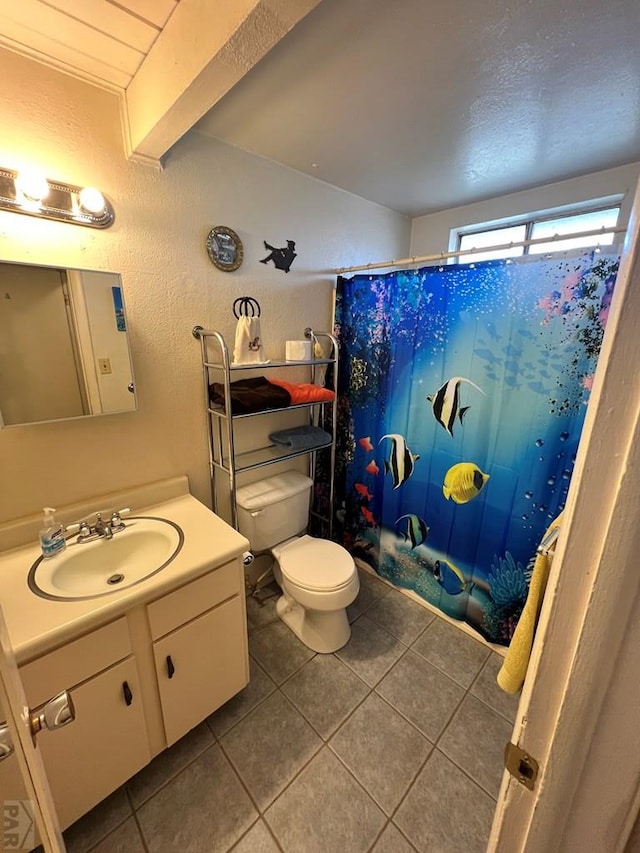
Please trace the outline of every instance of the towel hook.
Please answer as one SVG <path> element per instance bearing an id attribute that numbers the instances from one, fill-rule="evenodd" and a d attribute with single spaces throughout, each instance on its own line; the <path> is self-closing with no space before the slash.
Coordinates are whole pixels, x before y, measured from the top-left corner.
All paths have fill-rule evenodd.
<path id="1" fill-rule="evenodd" d="M 261 317 L 261 310 L 260 305 L 254 297 L 244 296 L 236 299 L 233 303 L 233 313 L 237 320 L 241 316 Z"/>
<path id="2" fill-rule="evenodd" d="M 546 556 L 555 550 L 556 541 L 559 534 L 559 527 L 555 527 L 547 532 L 540 543 L 536 551 L 537 554 Z"/>

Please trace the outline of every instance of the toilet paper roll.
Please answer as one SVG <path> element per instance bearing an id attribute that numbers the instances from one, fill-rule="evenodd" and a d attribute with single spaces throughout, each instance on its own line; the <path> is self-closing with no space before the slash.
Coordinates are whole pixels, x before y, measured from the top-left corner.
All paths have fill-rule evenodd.
<path id="1" fill-rule="evenodd" d="M 286 341 L 285 358 L 288 361 L 302 361 L 311 359 L 311 342 L 306 340 L 291 340 Z"/>
<path id="2" fill-rule="evenodd" d="M 254 561 L 254 555 L 249 551 L 245 551 L 242 556 L 243 556 L 243 564 L 246 568 L 246 566 L 250 566 Z"/>

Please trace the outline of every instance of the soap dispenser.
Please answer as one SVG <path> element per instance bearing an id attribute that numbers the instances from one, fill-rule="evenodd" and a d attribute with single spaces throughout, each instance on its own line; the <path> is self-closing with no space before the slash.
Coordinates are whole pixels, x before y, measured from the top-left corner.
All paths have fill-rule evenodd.
<path id="1" fill-rule="evenodd" d="M 66 548 L 66 542 L 62 525 L 57 524 L 55 520 L 55 509 L 50 507 L 45 507 L 43 525 L 39 535 L 43 557 L 48 558 L 60 553 Z"/>

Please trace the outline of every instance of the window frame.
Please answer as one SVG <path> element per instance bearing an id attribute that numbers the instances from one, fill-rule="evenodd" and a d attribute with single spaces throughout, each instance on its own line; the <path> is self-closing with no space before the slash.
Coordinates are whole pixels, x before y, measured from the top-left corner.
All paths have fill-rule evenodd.
<path id="1" fill-rule="evenodd" d="M 455 252 L 460 252 L 463 238 L 492 231 L 497 231 L 518 226 L 525 226 L 523 241 L 528 241 L 532 239 L 532 233 L 535 225 L 553 220 L 568 219 L 586 214 L 607 211 L 617 209 L 618 215 L 615 227 L 619 227 L 619 221 L 622 208 L 622 198 L 602 199 L 592 203 L 569 208 L 565 206 L 549 209 L 539 214 L 534 212 L 517 217 L 486 223 L 481 223 L 471 226 L 452 229 L 455 239 Z M 450 262 L 456 263 L 473 261 L 474 254 L 470 253 L 460 256 L 451 257 Z M 530 255 L 530 245 L 523 245 L 520 257 Z M 478 247 L 477 254 L 492 250 L 488 247 Z M 614 232 L 614 239 L 612 245 L 615 246 L 617 236 Z M 496 240 L 495 245 L 500 245 L 502 241 Z M 514 245 L 518 245 L 522 241 L 514 241 Z M 594 246 L 598 244 L 594 236 Z"/>

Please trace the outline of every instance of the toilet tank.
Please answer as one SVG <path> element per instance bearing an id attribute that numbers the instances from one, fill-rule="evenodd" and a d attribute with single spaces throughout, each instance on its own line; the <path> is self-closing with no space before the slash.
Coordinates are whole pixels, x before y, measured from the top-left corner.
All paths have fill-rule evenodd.
<path id="1" fill-rule="evenodd" d="M 278 544 L 303 532 L 308 524 L 311 489 L 313 482 L 310 478 L 296 471 L 288 471 L 281 474 L 258 481 L 239 488 L 236 495 L 238 526 L 241 533 L 249 539 L 252 549 L 256 551 L 267 550 Z"/>

